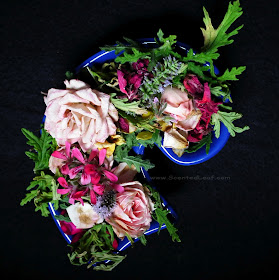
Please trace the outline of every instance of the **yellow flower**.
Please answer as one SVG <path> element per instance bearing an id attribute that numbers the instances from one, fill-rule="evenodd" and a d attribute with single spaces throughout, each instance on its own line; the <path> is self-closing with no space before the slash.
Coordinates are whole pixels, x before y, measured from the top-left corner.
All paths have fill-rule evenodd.
<path id="1" fill-rule="evenodd" d="M 112 155 L 113 155 L 115 148 L 115 143 L 110 143 L 107 141 L 103 142 L 105 143 L 98 143 L 100 142 L 95 143 L 95 145 L 98 149 L 99 151 L 104 148 L 106 149 L 106 156 L 109 157 Z"/>

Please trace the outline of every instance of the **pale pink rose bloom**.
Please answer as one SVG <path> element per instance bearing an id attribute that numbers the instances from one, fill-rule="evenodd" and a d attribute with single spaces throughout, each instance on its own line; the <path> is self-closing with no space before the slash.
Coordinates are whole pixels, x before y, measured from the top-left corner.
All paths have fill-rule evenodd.
<path id="1" fill-rule="evenodd" d="M 44 100 L 47 107 L 45 113 L 46 119 L 45 124 L 45 128 L 56 140 L 59 146 L 64 146 L 66 141 L 67 141 L 71 144 L 78 142 L 84 152 L 93 148 L 94 144 L 97 142 L 103 143 L 110 135 L 114 135 L 116 132 L 116 127 L 114 123 L 118 120 L 118 112 L 112 103 L 110 103 L 110 96 L 104 93 L 91 89 L 85 82 L 73 79 L 65 82 L 66 90 L 54 89 L 50 89 Z"/>
<path id="2" fill-rule="evenodd" d="M 195 109 L 193 103 L 192 99 L 189 99 L 188 94 L 176 88 L 167 87 L 162 94 L 161 101 L 168 103 L 163 113 L 168 114 L 174 118 L 176 122 L 176 126 L 184 131 L 188 131 L 194 129 L 199 121 L 201 115 L 200 111 Z"/>
<path id="3" fill-rule="evenodd" d="M 153 211 L 153 205 L 150 199 L 147 189 L 141 185 L 141 183 L 137 181 L 130 182 L 121 184 L 124 188 L 124 193 L 117 193 L 116 205 L 112 214 L 107 218 L 106 217 L 106 222 L 112 226 L 114 231 L 119 238 L 122 239 L 124 238 L 127 232 L 132 238 L 136 238 L 142 235 L 150 226 L 152 220 L 151 215 L 151 211 Z"/>

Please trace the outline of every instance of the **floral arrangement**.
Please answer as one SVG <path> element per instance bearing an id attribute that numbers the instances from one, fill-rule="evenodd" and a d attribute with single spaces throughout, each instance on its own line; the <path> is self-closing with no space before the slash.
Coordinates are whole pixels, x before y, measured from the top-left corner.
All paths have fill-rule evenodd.
<path id="1" fill-rule="evenodd" d="M 232 68 L 221 75 L 215 75 L 213 61 L 219 57 L 218 48 L 233 43 L 231 36 L 236 35 L 242 26 L 236 28 L 227 34 L 228 29 L 243 12 L 238 1 L 229 4 L 226 15 L 218 28 L 214 30 L 208 12 L 204 9 L 204 45 L 200 52 L 195 53 L 192 49 L 181 51 L 176 45 L 176 35 L 165 37 L 161 29 L 155 39 L 156 47 L 151 48 L 136 41 L 127 38 L 113 46 L 106 46 L 100 49 L 108 52 L 113 51 L 118 55 L 115 60 L 87 67 L 75 74 L 66 72 L 65 89 L 50 89 L 44 98 L 46 106 L 44 123 L 39 137 L 26 129 L 21 130 L 34 150 L 25 152 L 27 156 L 35 162 L 34 172 L 35 177 L 26 190 L 31 190 L 22 201 L 21 206 L 33 200 L 36 207 L 35 211 L 40 211 L 44 217 L 49 215 L 48 204 L 52 203 L 54 208 L 62 211 L 54 217 L 59 220 L 63 232 L 73 236 L 69 258 L 72 264 L 92 266 L 97 270 L 111 270 L 125 258 L 117 250 L 119 240 L 126 237 L 133 243 L 136 238 L 146 245 L 145 231 L 149 229 L 152 219 L 158 222 L 160 228 L 165 225 L 173 241 L 180 241 L 177 230 L 169 218 L 169 211 L 162 202 L 160 194 L 139 176 L 142 169 L 147 170 L 155 166 L 150 161 L 133 152 L 133 147 L 141 145 L 151 148 L 155 144 L 171 148 L 179 156 L 185 153 L 194 152 L 206 145 L 207 153 L 210 148 L 212 133 L 218 138 L 220 134 L 220 122 L 224 123 L 232 137 L 250 128 L 238 128 L 232 123 L 243 115 L 232 111 L 227 102 L 232 102 L 228 82 L 237 80 L 237 76 L 244 71 L 245 67 Z M 89 73 L 89 82 L 85 78 Z"/>

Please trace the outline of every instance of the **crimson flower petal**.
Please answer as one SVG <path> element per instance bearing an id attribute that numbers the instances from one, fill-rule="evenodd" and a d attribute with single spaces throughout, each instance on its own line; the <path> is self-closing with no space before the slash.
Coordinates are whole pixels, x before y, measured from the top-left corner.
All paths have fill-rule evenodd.
<path id="1" fill-rule="evenodd" d="M 55 151 L 50 155 L 56 158 L 63 159 L 63 160 L 67 160 L 67 157 L 60 152 L 59 151 Z"/>
<path id="2" fill-rule="evenodd" d="M 98 150 L 92 150 L 88 159 L 88 162 L 90 162 L 97 156 L 98 152 Z"/>
<path id="3" fill-rule="evenodd" d="M 65 178 L 61 177 L 60 176 L 57 180 L 62 187 L 67 188 L 69 187 L 67 182 L 66 182 Z"/>
<path id="4" fill-rule="evenodd" d="M 118 184 L 114 184 L 113 187 L 117 192 L 122 193 L 124 192 L 124 187 Z"/>
<path id="5" fill-rule="evenodd" d="M 91 175 L 91 182 L 93 185 L 98 184 L 101 178 L 101 176 L 97 171 L 96 173 Z"/>
<path id="6" fill-rule="evenodd" d="M 99 165 L 101 165 L 105 162 L 104 161 L 106 154 L 106 149 L 101 149 L 99 152 Z"/>
<path id="7" fill-rule="evenodd" d="M 108 179 L 112 182 L 117 182 L 118 181 L 118 177 L 114 174 L 106 170 L 103 170 L 103 172 Z"/>
<path id="8" fill-rule="evenodd" d="M 66 194 L 70 192 L 70 189 L 57 189 L 57 193 L 62 195 Z"/>
<path id="9" fill-rule="evenodd" d="M 100 184 L 96 184 L 98 185 L 94 185 L 93 189 L 97 194 L 102 195 L 105 189 L 105 186 L 104 186 Z"/>
<path id="10" fill-rule="evenodd" d="M 64 175 L 68 175 L 69 171 L 69 167 L 68 164 L 66 164 L 62 166 L 61 169 L 61 173 Z"/>
<path id="11" fill-rule="evenodd" d="M 78 148 L 74 148 L 72 151 L 72 156 L 76 158 L 82 163 L 84 164 L 85 162 L 85 160 L 83 156 L 82 155 L 82 154 Z"/>
<path id="12" fill-rule="evenodd" d="M 89 175 L 92 175 L 96 173 L 96 166 L 92 164 L 87 164 L 84 168 L 84 172 Z"/>
<path id="13" fill-rule="evenodd" d="M 92 190 L 90 190 L 90 199 L 92 204 L 96 204 L 97 201 L 95 192 Z"/>
<path id="14" fill-rule="evenodd" d="M 120 71 L 122 70 L 117 70 L 118 81 L 119 85 L 120 91 L 126 94 L 127 94 L 127 92 L 125 88 L 127 85 L 127 80 L 123 77 L 125 76 L 124 72 Z"/>
<path id="15" fill-rule="evenodd" d="M 71 169 L 70 170 L 68 174 L 70 178 L 71 179 L 75 178 L 75 176 L 85 167 L 82 165 L 75 167 Z"/>

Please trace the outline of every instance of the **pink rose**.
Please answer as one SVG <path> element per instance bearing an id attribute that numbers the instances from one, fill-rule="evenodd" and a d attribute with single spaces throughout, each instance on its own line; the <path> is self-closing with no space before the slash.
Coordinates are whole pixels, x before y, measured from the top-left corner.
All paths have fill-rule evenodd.
<path id="1" fill-rule="evenodd" d="M 117 193 L 116 204 L 113 212 L 110 216 L 106 218 L 106 222 L 107 222 L 112 226 L 114 231 L 119 238 L 122 240 L 127 232 L 132 238 L 136 238 L 142 235 L 150 226 L 152 220 L 151 216 L 151 212 L 153 208 L 152 203 L 149 197 L 146 189 L 142 186 L 140 182 L 135 181 L 121 184 L 124 188 L 124 193 Z"/>
<path id="2" fill-rule="evenodd" d="M 45 113 L 46 119 L 45 124 L 45 128 L 56 140 L 59 146 L 64 146 L 66 141 L 67 141 L 71 144 L 78 142 L 84 152 L 92 148 L 96 142 L 104 143 L 109 136 L 116 134 L 116 127 L 114 123 L 118 120 L 118 112 L 112 103 L 110 103 L 110 96 L 104 93 L 92 89 L 86 84 L 79 80 L 73 79 L 69 81 L 65 80 L 66 90 L 54 89 L 50 89 L 45 99 L 46 109 Z"/>
<path id="3" fill-rule="evenodd" d="M 161 102 L 166 102 L 167 105 L 163 113 L 168 114 L 174 118 L 176 122 L 176 126 L 181 129 L 185 131 L 189 131 L 195 128 L 200 118 L 201 114 L 199 110 L 195 110 L 192 99 L 189 99 L 188 94 L 176 88 L 168 87 L 164 90 L 161 98 Z"/>

